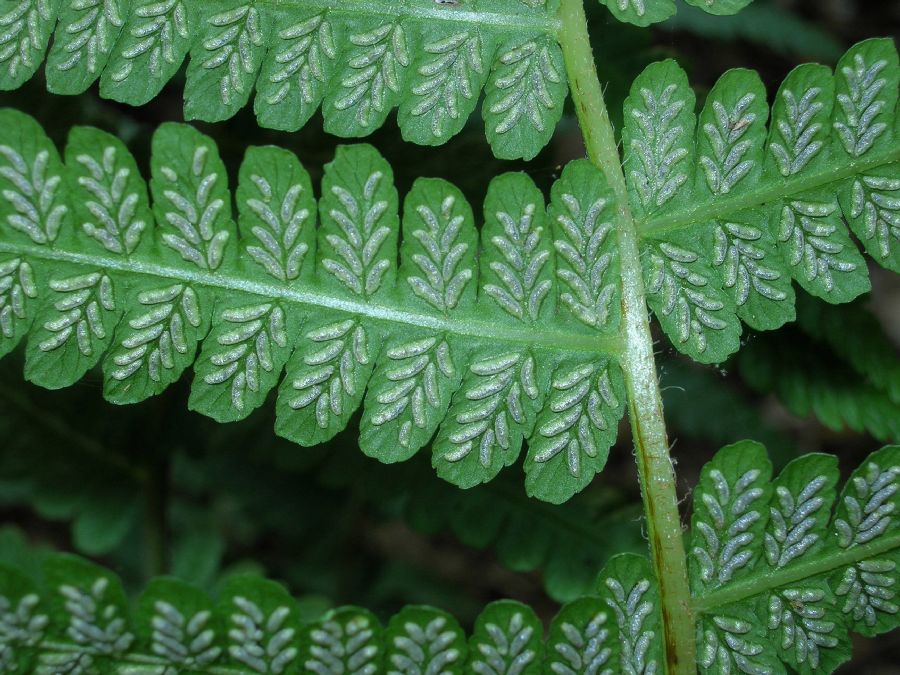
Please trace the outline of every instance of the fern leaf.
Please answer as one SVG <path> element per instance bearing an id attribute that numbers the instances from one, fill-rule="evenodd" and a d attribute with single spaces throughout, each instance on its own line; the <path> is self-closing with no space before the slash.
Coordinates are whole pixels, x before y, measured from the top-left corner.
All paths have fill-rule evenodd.
<path id="1" fill-rule="evenodd" d="M 520 673 L 524 675 L 540 673 L 543 654 L 542 627 L 538 618 L 532 609 L 518 602 L 501 600 L 487 605 L 478 618 L 469 643 L 470 660 L 468 666 L 468 671 L 482 675 L 500 675 L 510 673 Z"/>
<path id="2" fill-rule="evenodd" d="M 841 493 L 832 517 L 838 475 L 835 457 L 827 455 L 806 455 L 791 462 L 773 482 L 763 447 L 748 441 L 724 448 L 704 469 L 697 493 L 692 538 L 692 578 L 696 602 L 703 615 L 704 637 L 700 644 L 701 662 L 710 673 L 746 665 L 770 672 L 782 671 L 782 661 L 799 672 L 830 672 L 850 656 L 849 630 L 871 635 L 896 626 L 898 610 L 890 586 L 896 582 L 896 528 L 893 515 L 898 485 L 897 447 L 889 447 L 872 454 L 852 476 Z M 766 617 L 766 623 L 752 623 L 743 618 L 752 612 Z"/>
<path id="3" fill-rule="evenodd" d="M 207 596 L 187 583 L 171 578 L 160 577 L 152 580 L 141 594 L 136 623 L 136 631 L 153 654 L 157 655 L 176 668 L 196 670 L 207 667 L 220 659 L 225 651 L 219 640 L 218 626 L 215 617 L 215 607 Z"/>
<path id="4" fill-rule="evenodd" d="M 613 666 L 617 664 L 616 640 L 610 635 L 611 623 L 607 607 L 597 598 L 583 598 L 568 605 L 559 612 L 552 622 L 547 643 L 546 671 L 562 675 L 576 675 L 580 673 L 590 673 L 596 675 L 614 672 Z"/>
<path id="5" fill-rule="evenodd" d="M 676 14 L 676 6 L 673 0 L 600 0 L 601 4 L 606 5 L 611 14 L 620 21 L 640 26 L 646 26 L 663 21 Z"/>
<path id="6" fill-rule="evenodd" d="M 300 650 L 303 666 L 306 671 L 324 675 L 340 673 L 352 673 L 361 675 L 378 672 L 383 656 L 381 624 L 372 613 L 360 608 L 344 607 L 331 612 L 319 622 L 308 627 Z"/>
<path id="7" fill-rule="evenodd" d="M 738 69 L 725 74 L 711 91 L 696 123 L 693 113 L 694 98 L 679 67 L 670 61 L 653 64 L 637 78 L 625 106 L 624 160 L 632 207 L 639 221 L 650 305 L 677 348 L 704 362 L 717 362 L 738 348 L 739 320 L 756 329 L 774 329 L 795 317 L 792 278 L 807 291 L 832 303 L 846 302 L 870 289 L 865 263 L 850 238 L 841 216 L 875 261 L 894 271 L 899 242 L 895 229 L 898 146 L 893 132 L 899 71 L 894 43 L 876 39 L 857 44 L 841 59 L 833 76 L 823 66 L 806 65 L 795 68 L 777 91 L 768 132 L 764 88 L 756 74 Z"/>
<path id="8" fill-rule="evenodd" d="M 0 566 L 0 659 L 6 670 L 49 674 L 80 669 L 115 670 L 140 664 L 161 672 L 172 670 L 210 671 L 224 667 L 237 674 L 304 672 L 322 673 L 552 673 L 570 674 L 655 673 L 663 666 L 659 587 L 647 557 L 627 553 L 612 558 L 599 574 L 594 591 L 563 606 L 553 620 L 545 641 L 541 624 L 531 607 L 505 599 L 484 607 L 467 642 L 455 619 L 435 608 L 414 605 L 400 610 L 384 628 L 368 610 L 342 606 L 309 623 L 303 623 L 298 605 L 280 584 L 251 576 L 230 577 L 215 601 L 182 581 L 163 577 L 149 582 L 131 613 L 117 576 L 96 565 L 63 553 L 46 557 L 40 584 L 10 566 Z M 694 501 L 689 557 L 700 672 L 829 673 L 850 657 L 851 632 L 872 636 L 894 629 L 900 621 L 897 593 L 900 543 L 896 516 L 900 490 L 900 446 L 888 446 L 869 455 L 839 490 L 836 456 L 815 453 L 796 458 L 775 477 L 763 446 L 746 440 L 720 450 L 702 470 Z"/>
<path id="9" fill-rule="evenodd" d="M 48 91 L 60 94 L 79 94 L 86 90 L 98 77 L 104 68 L 123 28 L 129 8 L 128 0 L 60 0 L 60 8 L 54 42 L 47 57 L 46 73 Z"/>
<path id="10" fill-rule="evenodd" d="M 156 96 L 188 57 L 184 99 L 185 118 L 212 122 L 230 118 L 247 105 L 255 89 L 253 106 L 261 127 L 298 131 L 321 105 L 327 131 L 343 137 L 364 137 L 380 127 L 396 107 L 403 137 L 415 143 L 438 146 L 460 132 L 475 109 L 483 88 L 488 96 L 483 113 L 489 140 L 497 157 L 531 159 L 547 144 L 561 116 L 568 85 L 557 38 L 556 0 L 508 0 L 486 3 L 439 3 L 434 0 L 337 8 L 322 0 L 297 0 L 288 4 L 271 0 L 217 0 L 200 4 L 184 0 L 6 0 L 0 14 L 0 90 L 16 89 L 33 76 L 43 59 L 55 26 L 55 37 L 46 60 L 47 89 L 60 94 L 79 94 L 99 79 L 101 96 L 133 105 L 143 105 Z"/>
<path id="11" fill-rule="evenodd" d="M 434 444 L 433 461 L 439 475 L 462 487 L 469 487 L 489 480 L 518 457 L 523 439 L 532 433 L 535 416 L 544 401 L 537 383 L 546 379 L 547 373 L 537 373 L 537 359 L 530 350 L 514 351 L 495 346 L 482 349 L 473 356 L 448 415 L 448 422 L 443 425 Z M 555 294 L 551 293 L 554 257 L 551 251 L 543 197 L 531 181 L 523 175 L 508 174 L 492 182 L 485 203 L 486 222 L 481 236 L 486 246 L 480 258 L 482 295 L 492 311 L 499 308 L 520 322 L 531 324 L 552 314 Z"/>
<path id="12" fill-rule="evenodd" d="M 237 0 L 207 4 L 200 10 L 199 25 L 191 52 L 185 88 L 186 93 L 184 110 L 186 119 L 199 119 L 214 121 L 230 118 L 247 103 L 260 68 L 266 46 L 266 35 L 271 32 L 269 15 L 252 4 Z"/>
<path id="13" fill-rule="evenodd" d="M 254 109 L 259 123 L 265 127 L 293 131 L 303 127 L 324 99 L 328 83 L 334 78 L 338 63 L 339 48 L 346 40 L 341 22 L 330 21 L 328 8 L 311 9 L 301 12 L 291 6 L 275 9 L 273 37 L 263 62 L 257 83 L 258 91 L 254 101 Z"/>
<path id="14" fill-rule="evenodd" d="M 276 432 L 305 446 L 322 442 L 342 430 L 362 403 L 361 449 L 386 463 L 407 460 L 435 436 L 433 463 L 442 477 L 465 487 L 488 481 L 519 457 L 524 439 L 529 441 L 526 485 L 530 493 L 552 502 L 565 501 L 602 469 L 624 409 L 623 383 L 618 364 L 618 258 L 611 234 L 611 196 L 600 174 L 584 161 L 568 167 L 555 191 L 549 217 L 538 189 L 524 175 L 501 176 L 491 188 L 479 266 L 474 214 L 458 189 L 442 180 L 419 179 L 406 197 L 402 219 L 389 165 L 371 146 L 344 147 L 326 168 L 318 213 L 307 173 L 292 154 L 275 148 L 250 148 L 241 167 L 236 192 L 241 235 L 232 219 L 231 197 L 224 165 L 212 140 L 186 125 L 162 124 L 152 139 L 150 195 L 124 145 L 98 130 L 75 129 L 63 164 L 38 126 L 22 114 L 6 110 L 0 178 L 5 181 L 3 207 L 4 351 L 28 331 L 26 377 L 50 388 L 70 385 L 102 359 L 105 397 L 117 403 L 137 402 L 160 392 L 195 363 L 189 407 L 222 422 L 243 419 L 278 387 Z M 559 328 L 545 330 L 558 314 Z"/>
<path id="15" fill-rule="evenodd" d="M 549 208 L 525 176 L 499 176 L 487 192 L 485 226 L 479 238 L 470 207 L 457 188 L 441 180 L 419 179 L 405 198 L 402 218 L 389 164 L 371 146 L 344 147 L 326 169 L 317 227 L 310 179 L 293 156 L 273 148 L 250 150 L 238 178 L 239 237 L 226 172 L 213 141 L 185 125 L 163 124 L 154 136 L 151 161 L 152 219 L 141 179 L 125 147 L 97 131 L 75 132 L 64 166 L 43 131 L 30 118 L 8 111 L 0 145 L 3 231 L 3 351 L 29 332 L 25 375 L 48 387 L 67 386 L 103 358 L 106 398 L 125 404 L 159 393 L 196 361 L 190 406 L 220 421 L 244 418 L 278 386 L 277 433 L 308 446 L 335 436 L 362 403 L 361 449 L 384 462 L 405 461 L 434 438 L 432 462 L 440 476 L 465 488 L 488 481 L 518 458 L 527 439 L 526 484 L 529 494 L 556 503 L 583 489 L 604 465 L 624 409 L 624 388 L 617 358 L 621 346 L 619 262 L 613 234 L 617 205 L 603 175 L 585 161 L 571 162 L 553 188 Z M 795 317 L 792 278 L 832 303 L 846 301 L 869 287 L 864 265 L 837 216 L 850 213 L 841 193 L 863 194 L 877 225 L 872 236 L 894 247 L 892 182 L 898 156 L 892 128 L 898 70 L 893 44 L 875 40 L 852 47 L 833 82 L 821 66 L 801 66 L 782 85 L 769 132 L 760 78 L 747 70 L 727 73 L 709 95 L 694 136 L 693 95 L 674 62 L 656 63 L 637 79 L 626 106 L 625 159 L 632 206 L 639 222 L 649 303 L 676 347 L 701 361 L 721 361 L 738 348 L 742 321 L 759 329 L 774 328 Z M 871 417 L 881 438 L 892 438 L 889 412 Z M 252 20 L 238 12 L 222 25 L 239 34 Z M 81 151 L 87 141 L 104 147 Z"/>
<path id="16" fill-rule="evenodd" d="M 513 39 L 500 46 L 485 92 L 483 111 L 487 138 L 496 156 L 502 158 L 512 158 L 520 154 L 526 159 L 533 158 L 549 140 L 562 114 L 562 107 L 557 103 L 565 98 L 566 80 L 562 54 L 555 43 L 546 35 L 523 40 Z"/>
<path id="17" fill-rule="evenodd" d="M 235 577 L 228 582 L 219 599 L 219 614 L 224 620 L 221 625 L 227 632 L 227 646 L 222 654 L 230 666 L 245 671 L 263 673 L 281 673 L 297 667 L 302 656 L 301 648 L 297 644 L 300 638 L 301 626 L 297 605 L 282 586 L 272 581 L 242 577 Z"/>
<path id="18" fill-rule="evenodd" d="M 656 673 L 662 666 L 661 622 L 659 593 L 654 576 L 645 557 L 624 553 L 611 559 L 600 573 L 598 584 L 600 596 L 609 609 L 610 617 L 614 622 L 615 630 L 612 636 L 621 672 Z"/>
<path id="19" fill-rule="evenodd" d="M 385 631 L 385 668 L 392 673 L 423 673 L 436 672 L 460 675 L 464 672 L 467 653 L 467 646 L 464 633 L 455 619 L 444 612 L 428 607 L 411 606 L 405 608 L 392 617 Z"/>
<path id="20" fill-rule="evenodd" d="M 466 348 L 442 332 L 421 331 L 390 338 L 386 341 L 368 392 L 360 435 L 360 447 L 365 453 L 385 461 L 401 461 L 408 458 L 428 441 L 447 412 L 451 394 L 459 387 Z M 410 307 L 416 306 L 447 316 L 471 306 L 475 299 L 474 272 L 476 237 L 472 212 L 459 190 L 441 180 L 419 179 L 405 200 L 401 254 L 400 283 L 410 295 Z"/>
<path id="21" fill-rule="evenodd" d="M 0 81 L 5 89 L 17 88 L 29 80 L 36 72 L 44 58 L 50 38 L 56 24 L 61 0 L 21 0 L 4 4 L 0 20 L 4 32 L 0 36 Z"/>
<path id="22" fill-rule="evenodd" d="M 137 106 L 142 105 L 153 99 L 178 70 L 189 50 L 193 39 L 192 27 L 198 24 L 197 5 L 183 0 L 132 0 L 130 13 L 100 78 L 100 92 L 103 97 Z"/>

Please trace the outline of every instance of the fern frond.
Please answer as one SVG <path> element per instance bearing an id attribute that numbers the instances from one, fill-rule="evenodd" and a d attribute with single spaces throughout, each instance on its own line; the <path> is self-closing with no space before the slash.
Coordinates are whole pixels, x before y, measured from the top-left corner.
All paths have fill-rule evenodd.
<path id="1" fill-rule="evenodd" d="M 566 167 L 549 211 L 558 215 L 551 231 L 540 191 L 523 175 L 501 176 L 490 190 L 480 260 L 473 212 L 459 191 L 443 180 L 420 179 L 406 197 L 402 220 L 389 164 L 370 146 L 343 147 L 326 168 L 317 229 L 316 206 L 308 176 L 294 156 L 276 148 L 251 148 L 241 168 L 237 190 L 240 237 L 232 215 L 227 173 L 212 141 L 187 125 L 165 124 L 152 137 L 152 206 L 133 159 L 121 143 L 97 129 L 74 129 L 63 163 L 40 127 L 24 114 L 6 110 L 0 137 L 2 195 L 3 353 L 29 332 L 25 369 L 30 380 L 49 388 L 69 386 L 96 364 L 103 363 L 105 398 L 116 403 L 134 403 L 161 392 L 197 360 L 189 407 L 223 422 L 245 418 L 278 385 L 276 432 L 305 446 L 320 443 L 344 428 L 365 397 L 360 443 L 364 452 L 388 463 L 409 459 L 437 433 L 433 461 L 440 475 L 461 486 L 487 482 L 518 457 L 525 438 L 531 444 L 526 466 L 528 491 L 549 501 L 562 501 L 583 488 L 604 464 L 625 405 L 618 364 L 616 251 L 612 248 L 610 200 L 599 174 L 584 161 Z"/>
<path id="2" fill-rule="evenodd" d="M 439 475 L 463 488 L 489 481 L 529 446 L 524 465 L 529 495 L 559 503 L 585 487 L 605 462 L 626 402 L 619 362 L 621 281 L 614 230 L 616 203 L 604 176 L 585 160 L 569 163 L 554 186 L 548 208 L 534 184 L 523 175 L 501 176 L 489 188 L 480 243 L 471 209 L 457 188 L 441 180 L 419 179 L 405 199 L 402 218 L 389 164 L 370 146 L 343 147 L 325 171 L 317 221 L 310 180 L 295 157 L 274 147 L 250 150 L 237 181 L 238 225 L 233 220 L 226 170 L 213 141 L 186 125 L 165 124 L 152 138 L 150 201 L 133 159 L 119 141 L 98 130 L 75 129 L 63 162 L 34 119 L 6 110 L 0 135 L 3 239 L 0 243 L 0 355 L 29 334 L 25 376 L 48 388 L 68 386 L 102 360 L 107 400 L 129 404 L 161 392 L 196 360 L 190 407 L 223 422 L 245 418 L 278 384 L 277 433 L 308 446 L 334 437 L 365 399 L 360 438 L 362 451 L 385 462 L 404 461 L 435 437 L 432 461 Z M 843 211 L 875 260 L 894 270 L 900 245 L 897 161 L 900 151 L 892 131 L 900 70 L 893 45 L 883 40 L 860 43 L 843 58 L 835 84 L 821 66 L 802 66 L 781 87 L 765 155 L 764 92 L 756 74 L 732 70 L 713 90 L 701 115 L 699 141 L 693 139 L 693 96 L 674 62 L 657 63 L 638 78 L 626 106 L 625 148 L 632 208 L 637 216 L 650 304 L 675 346 L 700 361 L 719 361 L 738 348 L 742 320 L 757 328 L 774 328 L 795 317 L 791 277 L 830 302 L 844 302 L 869 288 L 867 269 L 838 216 Z M 832 92 L 839 101 L 829 125 Z"/>
<path id="3" fill-rule="evenodd" d="M 152 580 L 139 596 L 134 613 L 129 611 L 120 580 L 109 571 L 75 556 L 52 554 L 45 559 L 42 585 L 12 567 L 0 565 L 0 617 L 6 630 L 0 634 L 0 662 L 7 671 L 47 674 L 82 669 L 145 669 L 149 672 L 179 671 L 244 674 L 309 672 L 322 674 L 395 672 L 408 673 L 579 673 L 624 672 L 659 663 L 658 595 L 644 557 L 621 555 L 605 569 L 599 595 L 582 598 L 564 606 L 553 622 L 546 641 L 541 623 L 531 607 L 505 599 L 485 606 L 468 638 L 454 618 L 437 608 L 409 605 L 392 617 L 385 628 L 369 610 L 347 606 L 333 609 L 315 622 L 303 624 L 296 601 L 277 583 L 249 575 L 230 578 L 215 601 L 185 582 L 164 576 Z"/>
<path id="4" fill-rule="evenodd" d="M 184 98 L 185 118 L 216 122 L 230 117 L 247 104 L 255 90 L 253 107 L 261 127 L 293 131 L 302 128 L 321 105 L 327 131 L 343 137 L 363 137 L 381 126 L 395 107 L 404 139 L 424 145 L 440 145 L 460 131 L 475 108 L 483 88 L 487 98 L 482 110 L 488 138 L 498 158 L 532 158 L 545 146 L 561 116 L 567 89 L 560 48 L 556 40 L 558 0 L 501 0 L 442 3 L 435 0 L 342 3 L 340 7 L 324 0 L 212 0 L 5 0 L 0 8 L 0 90 L 16 89 L 33 76 L 42 61 L 55 26 L 55 37 L 46 59 L 47 89 L 60 94 L 80 94 L 99 79 L 102 97 L 140 106 L 156 96 L 189 56 Z"/>
<path id="5" fill-rule="evenodd" d="M 829 455 L 806 455 L 790 463 L 773 482 L 763 447 L 748 441 L 724 448 L 703 470 L 695 501 L 690 553 L 695 605 L 702 617 L 698 633 L 700 660 L 706 673 L 751 666 L 762 672 L 783 672 L 782 662 L 801 672 L 830 672 L 850 656 L 849 630 L 871 636 L 896 627 L 900 616 L 894 588 L 898 582 L 898 529 L 895 515 L 900 484 L 900 446 L 889 446 L 868 456 L 837 496 L 837 459 Z M 746 616 L 766 616 L 766 622 L 747 621 Z"/>
<path id="6" fill-rule="evenodd" d="M 639 223 L 650 306 L 678 349 L 703 362 L 719 362 L 739 347 L 740 319 L 754 329 L 773 329 L 795 318 L 793 280 L 810 293 L 833 303 L 849 301 L 870 288 L 865 262 L 848 234 L 844 218 L 871 258 L 889 270 L 900 271 L 900 230 L 898 226 L 900 179 L 900 145 L 895 129 L 900 68 L 893 41 L 873 39 L 852 47 L 838 64 L 834 77 L 825 66 L 802 65 L 789 75 L 776 94 L 768 130 L 764 88 L 757 74 L 744 70 L 729 71 L 714 85 L 698 118 L 694 114 L 694 98 L 684 73 L 672 60 L 653 64 L 637 78 L 625 106 L 624 161 L 633 210 Z"/>
<path id="7" fill-rule="evenodd" d="M 54 673 L 76 664 L 110 670 L 146 668 L 156 672 L 187 669 L 192 672 L 267 673 L 311 672 L 329 675 L 348 672 L 551 673 L 656 672 L 663 666 L 659 587 L 646 556 L 616 555 L 602 570 L 592 593 L 562 606 L 546 636 L 532 608 L 504 599 L 485 606 L 468 640 L 452 616 L 425 605 L 405 607 L 383 627 L 373 613 L 357 607 L 340 607 L 304 625 L 297 604 L 280 584 L 250 576 L 231 577 L 215 601 L 184 582 L 162 577 L 148 584 L 131 614 L 120 581 L 107 570 L 67 554 L 48 555 L 41 584 L 12 567 L 0 566 L 0 662 L 11 672 Z M 692 595 L 701 672 L 816 673 L 829 673 L 850 657 L 850 634 L 877 635 L 900 624 L 899 597 L 900 534 L 896 515 L 900 491 L 900 446 L 888 446 L 869 455 L 839 492 L 836 456 L 810 453 L 792 461 L 775 479 L 763 446 L 747 441 L 723 448 L 703 469 L 695 492 L 690 551 Z"/>

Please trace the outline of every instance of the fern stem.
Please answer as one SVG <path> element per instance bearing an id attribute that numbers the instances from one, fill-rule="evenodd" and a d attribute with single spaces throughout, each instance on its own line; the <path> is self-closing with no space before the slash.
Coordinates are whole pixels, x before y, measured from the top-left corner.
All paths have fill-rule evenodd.
<path id="1" fill-rule="evenodd" d="M 662 617 L 667 673 L 688 675 L 696 672 L 693 616 L 673 465 L 671 461 L 656 370 L 638 247 L 638 233 L 630 210 L 624 174 L 613 129 L 605 104 L 592 53 L 582 0 L 562 0 L 560 10 L 562 25 L 559 36 L 563 51 L 573 99 L 589 158 L 605 175 L 616 197 L 618 222 L 617 235 L 621 259 L 624 348 L 622 363 L 628 395 L 630 418 L 653 563 L 660 584 Z"/>

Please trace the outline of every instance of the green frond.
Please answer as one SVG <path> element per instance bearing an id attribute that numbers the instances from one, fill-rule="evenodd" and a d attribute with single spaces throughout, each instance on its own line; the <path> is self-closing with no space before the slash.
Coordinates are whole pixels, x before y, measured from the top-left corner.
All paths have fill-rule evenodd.
<path id="1" fill-rule="evenodd" d="M 434 439 L 432 462 L 439 475 L 462 488 L 487 482 L 519 458 L 526 440 L 525 481 L 530 495 L 558 504 L 584 488 L 604 465 L 624 410 L 619 257 L 615 239 L 616 203 L 604 176 L 584 159 L 566 165 L 547 205 L 532 181 L 521 173 L 497 177 L 489 187 L 480 235 L 471 208 L 457 188 L 443 180 L 418 179 L 401 205 L 388 163 L 370 145 L 342 146 L 324 174 L 318 207 L 308 175 L 293 155 L 273 147 L 249 149 L 233 192 L 215 144 L 190 126 L 164 123 L 153 136 L 149 192 L 124 144 L 96 129 L 74 129 L 63 160 L 34 119 L 4 110 L 0 135 L 0 281 L 1 355 L 27 335 L 25 377 L 48 388 L 66 387 L 102 363 L 105 397 L 116 404 L 137 402 L 162 391 L 195 364 L 189 407 L 222 422 L 242 419 L 278 388 L 276 431 L 308 446 L 333 438 L 362 404 L 360 449 L 385 463 L 405 461 Z M 897 146 L 893 133 L 898 67 L 892 43 L 883 40 L 860 43 L 843 58 L 836 81 L 822 66 L 800 66 L 780 88 L 770 132 L 761 81 L 752 71 L 731 71 L 711 90 L 694 136 L 693 96 L 679 67 L 670 61 L 653 65 L 638 78 L 626 106 L 625 160 L 633 210 L 638 220 L 649 303 L 676 347 L 702 362 L 720 361 L 738 348 L 742 325 L 771 329 L 795 318 L 793 280 L 829 302 L 847 302 L 870 287 L 865 263 L 839 216 L 843 213 L 874 259 L 893 270 L 899 250 Z M 896 438 L 882 426 L 878 437 Z M 865 368 L 880 370 L 872 356 Z"/>
<path id="2" fill-rule="evenodd" d="M 853 46 L 840 60 L 834 74 L 824 66 L 809 64 L 796 67 L 778 89 L 770 114 L 761 80 L 753 71 L 733 70 L 723 75 L 710 92 L 698 118 L 694 113 L 694 96 L 680 67 L 671 60 L 650 65 L 635 81 L 625 105 L 623 152 L 631 204 L 641 236 L 649 304 L 676 347 L 701 362 L 719 362 L 738 349 L 742 322 L 757 330 L 774 329 L 795 318 L 793 280 L 809 293 L 832 303 L 848 302 L 871 288 L 865 262 L 849 234 L 854 233 L 872 259 L 889 270 L 900 271 L 900 229 L 898 223 L 900 184 L 900 145 L 896 131 L 899 65 L 892 39 L 871 39 Z"/>
<path id="3" fill-rule="evenodd" d="M 308 175 L 293 155 L 273 147 L 249 149 L 239 173 L 235 215 L 227 175 L 214 142 L 187 125 L 163 124 L 153 136 L 149 192 L 124 145 L 96 129 L 73 129 L 64 164 L 36 121 L 7 109 L 0 132 L 3 301 L 3 352 L 9 352 L 27 332 L 26 377 L 50 389 L 72 385 L 91 367 L 102 364 L 105 397 L 113 403 L 133 403 L 159 393 L 195 363 L 189 407 L 222 422 L 243 419 L 278 388 L 276 432 L 300 444 L 315 445 L 336 435 L 362 403 L 361 450 L 385 463 L 407 460 L 437 434 L 433 462 L 442 477 L 465 487 L 488 481 L 520 456 L 524 439 L 531 445 L 525 465 L 529 493 L 559 503 L 585 487 L 603 465 L 625 407 L 618 365 L 618 273 L 610 221 L 610 199 L 600 173 L 583 162 L 566 168 L 550 206 L 552 229 L 539 191 L 525 175 L 500 176 L 490 189 L 480 255 L 474 215 L 459 190 L 443 180 L 419 179 L 404 200 L 402 219 L 389 165 L 372 146 L 344 146 L 325 170 L 318 211 Z"/>
<path id="4" fill-rule="evenodd" d="M 690 550 L 694 602 L 701 618 L 698 633 L 699 660 L 704 672 L 717 673 L 740 667 L 755 669 L 759 672 L 784 672 L 784 663 L 800 673 L 830 672 L 850 657 L 849 631 L 873 635 L 896 627 L 900 613 L 896 601 L 898 532 L 895 514 L 900 486 L 900 446 L 889 446 L 871 454 L 855 472 L 837 496 L 837 460 L 833 455 L 809 454 L 792 461 L 773 481 L 763 446 L 747 441 L 722 449 L 704 469 L 695 495 Z M 761 622 L 748 618 L 765 617 Z"/>
<path id="5" fill-rule="evenodd" d="M 488 138 L 498 158 L 532 158 L 547 144 L 560 118 L 568 87 L 560 49 L 556 40 L 558 0 L 464 0 L 450 3 L 433 0 L 361 0 L 339 3 L 315 0 L 4 0 L 0 5 L 0 90 L 16 89 L 32 77 L 46 56 L 46 79 L 49 92 L 79 95 L 99 79 L 101 96 L 140 107 L 156 96 L 188 58 L 184 100 L 185 118 L 212 122 L 229 118 L 252 101 L 260 126 L 289 131 L 301 129 L 321 106 L 327 132 L 344 137 L 362 137 L 380 127 L 394 108 L 405 140 L 424 145 L 440 145 L 462 130 L 485 90 L 482 113 Z"/>

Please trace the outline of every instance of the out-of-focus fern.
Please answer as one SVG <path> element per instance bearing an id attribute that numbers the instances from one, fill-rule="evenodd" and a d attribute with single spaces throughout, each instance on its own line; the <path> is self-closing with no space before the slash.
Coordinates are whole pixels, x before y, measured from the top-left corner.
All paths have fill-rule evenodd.
<path id="1" fill-rule="evenodd" d="M 724 42 L 739 39 L 767 48 L 784 55 L 833 61 L 839 57 L 843 50 L 842 45 L 825 30 L 774 2 L 757 2 L 742 10 L 738 16 L 712 16 L 694 7 L 683 7 L 678 13 L 666 20 L 660 28 L 691 32 L 701 37 Z"/>
<path id="2" fill-rule="evenodd" d="M 85 435 L 88 429 L 84 415 L 79 421 L 84 425 L 77 429 L 55 412 L 40 408 L 20 392 L 1 385 L 0 400 L 6 414 L 0 420 L 0 443 L 5 449 L 0 459 L 0 478 L 3 482 L 3 495 L 11 504 L 28 503 L 45 519 L 70 521 L 75 549 L 87 555 L 104 555 L 119 545 L 140 517 L 140 489 L 143 469 L 127 456 L 110 452 L 99 441 Z M 72 481 L 72 473 L 74 466 L 84 473 L 82 480 Z"/>
<path id="3" fill-rule="evenodd" d="M 669 425 L 679 450 L 685 441 L 693 446 L 697 441 L 706 441 L 714 447 L 738 437 L 751 437 L 766 445 L 775 463 L 783 465 L 796 454 L 788 436 L 768 423 L 749 397 L 737 387 L 731 373 L 700 367 L 678 358 L 664 360 L 661 366 L 661 387 Z"/>
<path id="4" fill-rule="evenodd" d="M 176 406 L 162 432 L 144 440 L 136 453 L 131 440 L 108 428 L 102 408 L 83 409 L 84 395 L 73 390 L 50 393 L 35 399 L 40 390 L 0 388 L 0 398 L 9 414 L 0 418 L 0 439 L 5 450 L 0 457 L 0 504 L 6 507 L 29 507 L 41 518 L 71 522 L 72 549 L 81 554 L 107 556 L 129 581 L 145 572 L 147 528 L 157 527 L 146 510 L 155 465 L 146 458 L 161 458 L 170 466 L 170 494 L 161 527 L 169 531 L 169 569 L 177 576 L 207 588 L 221 569 L 224 547 L 238 550 L 276 538 L 284 541 L 280 553 L 266 560 L 292 581 L 302 579 L 305 589 L 331 595 L 339 592 L 335 580 L 342 572 L 327 561 L 344 549 L 344 541 L 355 538 L 352 518 L 343 529 L 332 524 L 345 521 L 354 503 L 365 513 L 370 527 L 385 527 L 398 520 L 425 534 L 452 533 L 464 546 L 488 550 L 504 568 L 518 572 L 540 572 L 546 594 L 562 603 L 587 593 L 610 550 L 635 551 L 642 549 L 638 507 L 613 488 L 580 496 L 561 506 L 528 500 L 520 482 L 506 474 L 491 484 L 462 492 L 437 479 L 424 461 L 409 462 L 401 471 L 374 462 L 336 441 L 315 452 L 299 453 L 287 443 L 267 433 L 267 420 L 251 419 L 227 428 L 227 434 L 208 433 L 218 426 L 208 422 L 190 433 L 176 433 L 197 420 Z M 158 413 L 154 407 L 124 411 L 117 428 L 142 427 Z M 298 538 L 318 544 L 302 546 L 303 559 L 286 565 L 294 550 L 288 542 Z M 89 480 L 72 481 L 70 476 L 83 470 Z M 4 363 L 3 374 L 10 377 L 13 370 Z M 293 514 L 306 514 L 300 523 Z"/>
<path id="5" fill-rule="evenodd" d="M 859 303 L 842 306 L 830 306 L 803 296 L 802 302 L 798 302 L 797 326 L 812 338 L 825 344 L 843 361 L 851 365 L 856 372 L 875 387 L 883 391 L 893 403 L 900 405 L 900 356 L 896 347 L 887 337 L 877 318 Z"/>
<path id="6" fill-rule="evenodd" d="M 737 361 L 741 376 L 751 387 L 762 392 L 773 392 L 791 413 L 801 417 L 812 414 L 828 427 L 834 430 L 852 429 L 858 432 L 867 432 L 879 440 L 893 442 L 900 440 L 900 405 L 889 393 L 822 342 L 811 339 L 795 329 L 786 329 L 778 334 L 756 336 L 739 354 Z M 874 333 L 872 343 L 879 344 L 878 336 Z M 892 365 L 896 367 L 897 359 L 895 355 Z"/>

